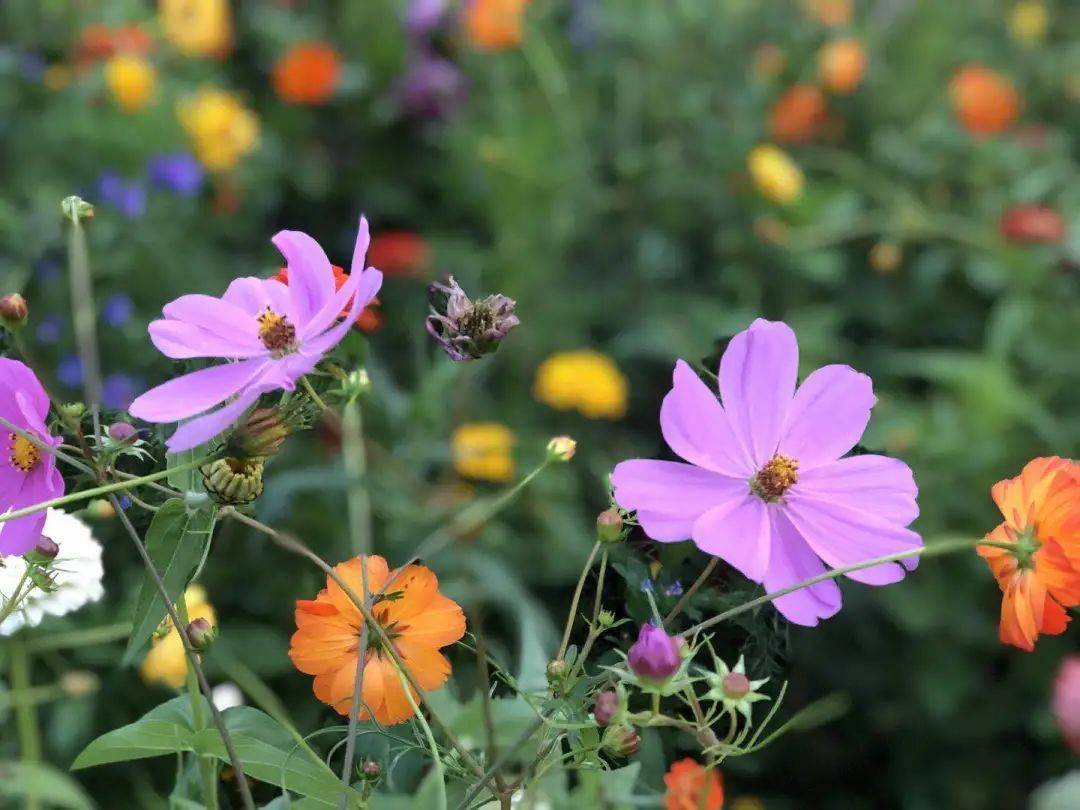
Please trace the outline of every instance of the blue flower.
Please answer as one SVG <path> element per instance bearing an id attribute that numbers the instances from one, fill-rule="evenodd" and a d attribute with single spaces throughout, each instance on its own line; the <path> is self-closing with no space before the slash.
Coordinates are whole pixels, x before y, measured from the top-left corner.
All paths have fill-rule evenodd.
<path id="1" fill-rule="evenodd" d="M 55 317 L 46 317 L 39 322 L 36 328 L 35 333 L 37 339 L 40 343 L 47 344 L 54 344 L 60 339 L 61 333 L 61 327 L 60 320 Z"/>
<path id="2" fill-rule="evenodd" d="M 683 595 L 683 586 L 679 580 L 674 580 L 665 590 L 665 595 L 669 597 L 677 597 Z"/>
<path id="3" fill-rule="evenodd" d="M 186 152 L 178 152 L 159 155 L 151 159 L 148 165 L 148 174 L 151 184 L 172 191 L 181 196 L 190 197 L 198 194 L 202 187 L 205 175 L 203 168 L 194 156 Z"/>
<path id="4" fill-rule="evenodd" d="M 126 410 L 137 394 L 143 389 L 143 384 L 139 381 L 126 374 L 119 373 L 106 376 L 102 382 L 102 402 L 107 409 Z"/>
<path id="5" fill-rule="evenodd" d="M 652 593 L 654 589 L 654 585 L 651 578 L 646 578 L 641 581 L 640 590 L 644 593 Z"/>
<path id="6" fill-rule="evenodd" d="M 101 200 L 120 211 L 123 215 L 130 219 L 140 218 L 146 211 L 147 195 L 145 186 L 141 182 L 124 180 L 118 173 L 107 169 L 99 175 L 98 186 L 98 194 Z"/>
<path id="7" fill-rule="evenodd" d="M 116 328 L 123 326 L 131 319 L 134 309 L 133 302 L 127 295 L 118 294 L 109 298 L 104 305 L 102 315 L 105 322 L 108 326 Z"/>
<path id="8" fill-rule="evenodd" d="M 78 356 L 71 355 L 62 359 L 59 364 L 56 371 L 57 377 L 62 384 L 69 388 L 77 388 L 81 385 L 83 378 L 83 372 L 81 360 Z"/>

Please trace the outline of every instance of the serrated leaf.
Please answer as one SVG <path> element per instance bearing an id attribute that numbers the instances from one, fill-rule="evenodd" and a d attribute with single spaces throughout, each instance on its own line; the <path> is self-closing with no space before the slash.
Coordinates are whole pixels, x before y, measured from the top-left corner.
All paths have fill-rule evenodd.
<path id="1" fill-rule="evenodd" d="M 174 603 L 181 598 L 204 553 L 212 532 L 216 513 L 212 506 L 190 511 L 183 500 L 173 498 L 166 502 L 155 514 L 145 538 L 148 553 L 163 580 L 169 599 Z M 166 615 L 166 606 L 150 574 L 145 572 L 132 619 L 133 628 L 123 659 L 125 665 L 131 664 Z"/>
<path id="2" fill-rule="evenodd" d="M 43 763 L 8 762 L 0 762 L 0 804 L 7 806 L 7 799 L 15 800 L 17 806 L 30 806 L 27 798 L 33 795 L 41 806 L 67 808 L 71 810 L 92 810 L 95 806 L 81 786 L 60 770 Z"/>

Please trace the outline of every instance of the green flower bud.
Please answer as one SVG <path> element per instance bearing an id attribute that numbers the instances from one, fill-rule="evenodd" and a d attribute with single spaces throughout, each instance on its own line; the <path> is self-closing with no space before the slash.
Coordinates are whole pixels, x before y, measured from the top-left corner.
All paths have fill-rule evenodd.
<path id="1" fill-rule="evenodd" d="M 189 623 L 186 629 L 187 636 L 193 648 L 198 651 L 203 651 L 209 648 L 216 639 L 218 634 L 217 628 L 212 625 L 206 618 L 196 618 Z"/>
<path id="2" fill-rule="evenodd" d="M 621 540 L 624 526 L 624 522 L 619 512 L 614 509 L 609 509 L 600 513 L 596 520 L 596 526 L 597 536 L 600 541 L 606 543 L 615 543 Z"/>
<path id="3" fill-rule="evenodd" d="M 207 492 L 218 504 L 238 506 L 251 503 L 261 495 L 263 490 L 263 461 L 258 458 L 246 458 L 228 457 L 205 464 L 200 469 Z"/>

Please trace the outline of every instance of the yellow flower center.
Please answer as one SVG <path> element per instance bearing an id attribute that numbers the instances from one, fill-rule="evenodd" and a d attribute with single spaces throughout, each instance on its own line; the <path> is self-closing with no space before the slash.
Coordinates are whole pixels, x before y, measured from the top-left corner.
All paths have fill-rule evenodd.
<path id="1" fill-rule="evenodd" d="M 10 460 L 13 466 L 28 474 L 40 461 L 40 450 L 31 442 L 22 436 L 12 433 L 8 435 L 10 440 Z"/>
<path id="2" fill-rule="evenodd" d="M 268 306 L 265 311 L 258 316 L 259 328 L 259 337 L 265 346 L 277 356 L 282 356 L 296 351 L 296 329 L 285 316 L 275 313 Z"/>
<path id="3" fill-rule="evenodd" d="M 764 501 L 770 503 L 778 501 L 798 480 L 798 461 L 782 454 L 775 454 L 757 473 L 750 481 L 751 490 Z"/>

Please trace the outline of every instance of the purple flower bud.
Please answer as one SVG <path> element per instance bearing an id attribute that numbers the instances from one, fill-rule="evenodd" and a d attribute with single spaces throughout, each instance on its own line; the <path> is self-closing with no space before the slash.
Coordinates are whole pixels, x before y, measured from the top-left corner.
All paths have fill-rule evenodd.
<path id="1" fill-rule="evenodd" d="M 751 690 L 751 684 L 748 678 L 744 673 L 738 672 L 729 672 L 723 679 L 722 683 L 724 694 L 727 698 L 740 699 L 746 696 Z"/>
<path id="2" fill-rule="evenodd" d="M 217 630 L 206 618 L 196 618 L 189 623 L 186 629 L 187 635 L 193 648 L 198 651 L 205 651 L 216 640 L 217 634 Z"/>
<path id="3" fill-rule="evenodd" d="M 126 422 L 116 422 L 109 426 L 108 431 L 109 437 L 115 441 L 120 442 L 124 442 L 131 441 L 138 437 L 138 431 L 134 426 Z"/>
<path id="4" fill-rule="evenodd" d="M 617 694 L 613 691 L 609 690 L 605 690 L 597 693 L 595 698 L 594 711 L 594 717 L 598 726 L 603 727 L 608 726 L 619 709 L 619 703 Z"/>
<path id="5" fill-rule="evenodd" d="M 509 332 L 520 323 L 514 312 L 516 302 L 498 293 L 476 301 L 471 300 L 451 276 L 446 284 L 432 283 L 428 289 L 431 313 L 426 321 L 427 330 L 452 360 L 459 361 L 475 359 L 495 351 Z"/>
<path id="6" fill-rule="evenodd" d="M 681 664 L 680 645 L 679 640 L 669 635 L 661 628 L 646 623 L 641 626 L 637 640 L 629 649 L 627 658 L 630 667 L 636 675 L 646 681 L 661 682 L 668 680 L 677 672 Z"/>
<path id="7" fill-rule="evenodd" d="M 31 561 L 40 564 L 45 564 L 55 559 L 59 551 L 59 547 L 57 543 L 47 536 L 43 535 L 39 537 L 35 546 L 27 556 Z"/>

